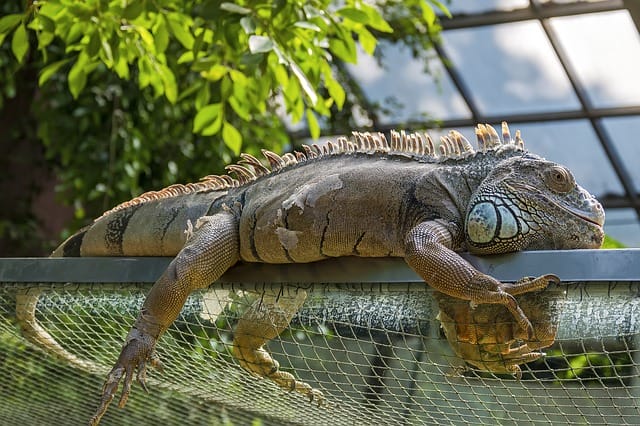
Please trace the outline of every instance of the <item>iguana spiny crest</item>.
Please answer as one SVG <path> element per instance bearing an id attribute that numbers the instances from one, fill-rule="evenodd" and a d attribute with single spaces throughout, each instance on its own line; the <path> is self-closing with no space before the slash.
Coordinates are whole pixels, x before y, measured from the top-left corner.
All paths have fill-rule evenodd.
<path id="1" fill-rule="evenodd" d="M 225 170 L 234 175 L 209 175 L 202 178 L 198 183 L 174 184 L 161 190 L 146 192 L 105 212 L 102 216 L 142 203 L 163 198 L 235 188 L 252 182 L 263 176 L 268 175 L 310 160 L 332 155 L 367 154 L 383 154 L 407 156 L 419 161 L 430 162 L 442 162 L 448 160 L 472 157 L 476 152 L 470 142 L 458 131 L 450 130 L 448 134 L 440 137 L 440 145 L 436 144 L 428 132 L 408 132 L 404 131 L 390 131 L 390 144 L 383 132 L 363 132 L 353 131 L 351 140 L 345 137 L 338 137 L 335 142 L 329 141 L 323 145 L 302 145 L 303 152 L 297 151 L 280 155 L 265 149 L 261 150 L 269 167 L 251 154 L 241 153 L 237 164 L 226 165 Z M 507 123 L 502 122 L 502 141 L 494 128 L 490 125 L 480 124 L 475 129 L 479 151 L 483 153 L 503 149 L 524 151 L 524 144 L 519 129 L 512 140 Z"/>

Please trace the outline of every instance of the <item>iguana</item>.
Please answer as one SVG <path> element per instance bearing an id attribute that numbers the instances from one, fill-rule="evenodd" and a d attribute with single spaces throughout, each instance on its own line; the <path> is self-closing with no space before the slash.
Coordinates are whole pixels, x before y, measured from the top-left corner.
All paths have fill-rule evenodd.
<path id="1" fill-rule="evenodd" d="M 392 132 L 388 141 L 383 133 L 354 133 L 353 139 L 341 138 L 322 146 L 303 146 L 303 151 L 280 155 L 263 150 L 269 167 L 251 155 L 243 154 L 238 164 L 226 166 L 230 175 L 208 176 L 197 183 L 177 185 L 142 195 L 112 209 L 67 240 L 54 252 L 53 256 L 175 256 L 168 267 L 149 292 L 116 363 L 106 379 L 100 405 L 90 424 L 97 424 L 117 391 L 120 381 L 125 379 L 119 406 L 126 404 L 134 374 L 144 389 L 146 365 L 160 365 L 154 349 L 160 337 L 178 315 L 190 292 L 210 285 L 236 262 L 295 263 L 312 262 L 339 256 L 402 257 L 434 290 L 469 302 L 472 307 L 479 304 L 505 305 L 523 335 L 533 339 L 535 330 L 513 296 L 542 289 L 558 278 L 550 274 L 506 284 L 476 270 L 457 253 L 464 251 L 484 255 L 531 249 L 560 249 L 599 248 L 603 239 L 604 211 L 596 199 L 577 184 L 569 169 L 526 151 L 519 131 L 513 139 L 505 122 L 501 135 L 490 125 L 478 125 L 475 131 L 478 141 L 477 151 L 458 131 L 452 131 L 436 145 L 428 134 Z M 253 304 L 239 321 L 234 335 L 233 354 L 242 367 L 255 375 L 273 380 L 276 384 L 322 402 L 322 393 L 278 368 L 278 364 L 262 346 L 285 329 L 304 300 L 304 296 L 284 307 L 276 298 Z"/>

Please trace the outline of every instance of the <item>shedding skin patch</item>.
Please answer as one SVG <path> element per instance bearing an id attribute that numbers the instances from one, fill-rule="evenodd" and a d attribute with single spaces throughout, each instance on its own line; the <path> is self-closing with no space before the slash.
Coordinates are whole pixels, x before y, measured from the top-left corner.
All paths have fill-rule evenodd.
<path id="1" fill-rule="evenodd" d="M 286 250 L 292 250 L 296 248 L 298 243 L 298 231 L 292 231 L 282 227 L 278 227 L 275 231 L 282 246 Z"/>
<path id="2" fill-rule="evenodd" d="M 300 215 L 306 206 L 315 207 L 317 200 L 324 195 L 328 193 L 343 188 L 343 183 L 338 174 L 332 174 L 321 178 L 321 180 L 302 185 L 295 193 L 282 202 L 283 209 L 288 211 L 291 207 L 295 206 L 300 208 Z"/>

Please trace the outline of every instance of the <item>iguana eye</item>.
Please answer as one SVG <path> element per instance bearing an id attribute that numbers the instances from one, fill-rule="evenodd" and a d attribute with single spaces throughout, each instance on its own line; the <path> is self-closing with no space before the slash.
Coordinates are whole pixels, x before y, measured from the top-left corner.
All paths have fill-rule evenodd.
<path id="1" fill-rule="evenodd" d="M 574 185 L 574 180 L 572 175 L 566 168 L 558 166 L 554 166 L 549 169 L 545 174 L 545 183 L 551 190 L 564 193 L 568 192 L 573 189 Z"/>

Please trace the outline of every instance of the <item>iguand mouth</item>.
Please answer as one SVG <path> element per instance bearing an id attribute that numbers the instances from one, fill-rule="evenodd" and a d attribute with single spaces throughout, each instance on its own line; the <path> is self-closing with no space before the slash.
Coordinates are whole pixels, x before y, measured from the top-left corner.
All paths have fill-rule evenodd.
<path id="1" fill-rule="evenodd" d="M 594 214 L 568 206 L 553 200 L 537 188 L 535 188 L 525 184 L 514 184 L 508 186 L 515 190 L 522 190 L 531 193 L 536 193 L 552 204 L 560 209 L 565 211 L 568 213 L 596 226 L 601 229 L 603 228 L 605 220 L 605 214 Z"/>
<path id="2" fill-rule="evenodd" d="M 597 215 L 589 216 L 586 212 L 569 207 L 550 200 L 553 204 L 560 208 L 577 217 L 585 221 L 595 225 L 601 228 L 604 226 L 604 222 L 605 218 L 603 214 L 601 215 Z"/>

